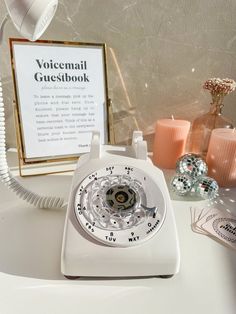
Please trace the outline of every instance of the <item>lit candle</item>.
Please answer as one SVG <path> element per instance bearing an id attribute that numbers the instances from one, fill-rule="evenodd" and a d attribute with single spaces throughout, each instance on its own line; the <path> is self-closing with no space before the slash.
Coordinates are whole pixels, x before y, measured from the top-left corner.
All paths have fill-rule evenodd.
<path id="1" fill-rule="evenodd" d="M 190 122 L 185 120 L 175 120 L 172 115 L 172 119 L 162 119 L 157 121 L 156 125 L 154 141 L 153 146 L 153 160 L 154 164 L 161 168 L 170 169 L 175 169 L 177 159 L 183 155 L 185 151 L 185 147 L 188 134 L 190 127 Z"/>
<path id="2" fill-rule="evenodd" d="M 212 131 L 211 137 L 210 139 L 208 151 L 206 159 L 208 166 L 209 170 L 208 174 L 216 180 L 220 186 L 225 187 L 232 187 L 236 186 L 236 134 L 235 130 L 229 129 L 220 128 Z"/>

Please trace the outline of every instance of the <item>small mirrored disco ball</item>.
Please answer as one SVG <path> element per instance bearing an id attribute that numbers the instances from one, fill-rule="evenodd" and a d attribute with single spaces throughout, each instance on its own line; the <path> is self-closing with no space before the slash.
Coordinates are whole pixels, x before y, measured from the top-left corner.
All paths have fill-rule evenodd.
<path id="1" fill-rule="evenodd" d="M 195 182 L 194 187 L 195 192 L 200 196 L 205 199 L 211 199 L 215 198 L 218 194 L 219 187 L 218 186 L 217 182 L 213 179 L 209 177 L 201 177 Z"/>
<path id="2" fill-rule="evenodd" d="M 171 182 L 171 187 L 173 191 L 177 194 L 182 196 L 186 194 L 190 191 L 191 191 L 192 185 L 193 185 L 192 180 L 190 177 L 184 174 L 178 174 L 174 176 Z"/>
<path id="3" fill-rule="evenodd" d="M 197 177 L 201 176 L 205 176 L 207 173 L 208 169 L 207 165 L 203 159 L 198 155 L 196 154 L 190 153 L 184 155 L 177 160 L 176 167 L 176 172 L 180 174 L 186 174 L 195 180 Z"/>

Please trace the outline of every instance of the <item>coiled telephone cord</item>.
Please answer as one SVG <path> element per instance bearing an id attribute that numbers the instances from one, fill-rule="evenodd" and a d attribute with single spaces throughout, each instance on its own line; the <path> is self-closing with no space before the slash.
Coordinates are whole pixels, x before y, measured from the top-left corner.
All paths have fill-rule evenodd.
<path id="1" fill-rule="evenodd" d="M 43 196 L 37 194 L 29 190 L 22 186 L 20 182 L 15 178 L 13 176 L 10 171 L 7 163 L 6 152 L 6 145 L 5 122 L 5 118 L 3 98 L 2 91 L 2 84 L 0 79 L 0 179 L 7 187 L 18 195 L 18 197 L 33 205 L 38 208 L 42 208 L 46 209 L 53 208 L 61 208 L 65 206 L 63 199 L 59 197 Z"/>

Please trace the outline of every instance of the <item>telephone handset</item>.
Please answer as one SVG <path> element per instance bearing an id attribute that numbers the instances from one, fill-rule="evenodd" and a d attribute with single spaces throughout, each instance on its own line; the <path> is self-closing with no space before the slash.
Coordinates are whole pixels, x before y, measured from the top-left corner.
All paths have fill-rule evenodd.
<path id="1" fill-rule="evenodd" d="M 78 162 L 73 180 L 66 218 L 62 250 L 62 261 L 61 265 L 62 273 L 67 277 L 91 276 L 100 277 L 165 276 L 170 276 L 176 273 L 179 267 L 179 252 L 177 236 L 174 218 L 168 191 L 163 174 L 147 157 L 147 146 L 142 137 L 142 132 L 136 131 L 133 135 L 132 146 L 123 147 L 104 145 L 100 145 L 99 133 L 93 133 L 90 153 L 81 157 Z"/>

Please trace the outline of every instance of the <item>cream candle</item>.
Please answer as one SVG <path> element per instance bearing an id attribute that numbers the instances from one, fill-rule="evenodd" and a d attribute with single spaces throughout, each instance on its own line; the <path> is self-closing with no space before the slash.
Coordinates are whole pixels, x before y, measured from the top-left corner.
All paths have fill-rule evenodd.
<path id="1" fill-rule="evenodd" d="M 210 139 L 208 151 L 206 159 L 208 166 L 209 170 L 208 174 L 212 177 L 218 182 L 219 186 L 226 187 L 231 187 L 236 186 L 236 131 L 231 129 L 220 128 L 212 131 L 211 137 Z"/>
<path id="2" fill-rule="evenodd" d="M 177 120 L 173 119 L 164 119 L 158 120 L 156 124 L 154 141 L 153 146 L 153 160 L 154 164 L 161 168 L 171 169 L 175 168 L 176 162 L 179 157 L 184 154 L 186 142 L 188 134 L 190 127 L 190 122 L 185 120 Z"/>

